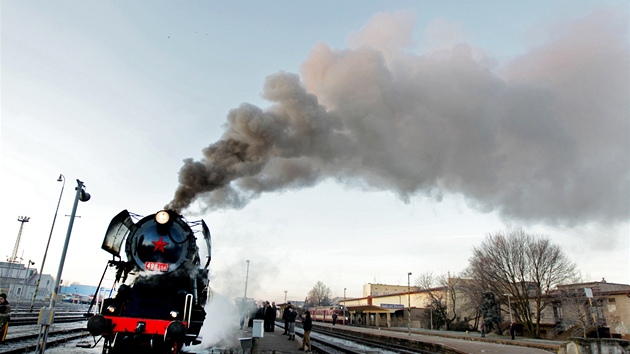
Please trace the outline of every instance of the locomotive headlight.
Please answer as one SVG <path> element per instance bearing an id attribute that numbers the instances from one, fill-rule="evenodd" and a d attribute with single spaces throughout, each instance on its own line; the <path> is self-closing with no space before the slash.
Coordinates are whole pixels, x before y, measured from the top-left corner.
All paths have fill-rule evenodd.
<path id="1" fill-rule="evenodd" d="M 107 307 L 107 309 L 110 313 L 114 313 L 116 309 L 117 308 L 113 305 L 111 305 Z"/>
<path id="2" fill-rule="evenodd" d="M 165 224 L 169 221 L 170 217 L 167 211 L 162 210 L 157 213 L 156 212 L 155 218 L 156 222 L 160 224 Z"/>
<path id="3" fill-rule="evenodd" d="M 170 316 L 174 319 L 178 317 L 179 316 L 179 312 L 172 310 L 174 311 L 170 311 Z"/>

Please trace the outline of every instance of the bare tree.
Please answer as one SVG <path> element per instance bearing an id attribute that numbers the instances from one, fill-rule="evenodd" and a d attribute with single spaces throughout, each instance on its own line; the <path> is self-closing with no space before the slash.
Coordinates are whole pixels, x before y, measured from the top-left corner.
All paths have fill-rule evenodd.
<path id="1" fill-rule="evenodd" d="M 561 249 L 550 241 L 547 236 L 526 234 L 521 228 L 507 233 L 500 232 L 489 234 L 479 247 L 473 248 L 473 255 L 470 260 L 470 272 L 486 291 L 494 293 L 503 303 L 506 299 L 503 294 L 510 294 L 513 300 L 511 304 L 516 317 L 533 336 L 540 338 L 540 322 L 542 311 L 551 303 L 552 298 L 547 295 L 551 289 L 569 279 L 573 276 L 575 267 L 573 263 L 569 261 Z"/>
<path id="2" fill-rule="evenodd" d="M 562 313 L 561 314 L 561 324 L 563 330 L 567 330 L 574 326 L 578 326 L 581 330 L 583 337 L 586 338 L 590 317 L 589 319 L 588 299 L 583 288 L 567 287 L 559 288 L 559 297 L 561 304 Z"/>
<path id="3" fill-rule="evenodd" d="M 448 331 L 451 327 L 452 323 L 458 318 L 459 303 L 459 299 L 462 295 L 459 286 L 461 279 L 459 276 L 451 277 L 450 274 L 435 276 L 430 272 L 424 272 L 416 280 L 419 288 L 425 291 L 428 296 L 428 304 L 432 312 L 432 319 L 433 323 L 438 329 L 443 323 Z"/>
<path id="4" fill-rule="evenodd" d="M 319 280 L 309 292 L 306 299 L 307 305 L 312 306 L 323 306 L 331 304 L 331 290 L 322 282 Z"/>
<path id="5" fill-rule="evenodd" d="M 560 323 L 556 329 L 557 332 L 564 331 L 574 328 L 571 335 L 576 336 L 578 328 L 581 335 L 586 338 L 589 331 L 595 329 L 595 322 L 592 316 L 591 307 L 585 291 L 584 284 L 585 280 L 581 274 L 578 274 L 570 281 L 569 285 L 558 285 L 556 293 L 556 299 L 560 302 L 555 310 Z M 596 303 L 600 303 L 602 299 L 597 296 L 594 299 Z"/>
<path id="6" fill-rule="evenodd" d="M 482 309 L 486 301 L 485 295 L 487 290 L 480 281 L 475 280 L 470 268 L 462 272 L 462 276 L 466 279 L 465 284 L 461 289 L 463 295 L 461 296 L 467 300 L 460 307 L 461 312 L 468 314 L 469 319 L 474 323 L 470 324 L 472 328 L 478 328 L 480 323 L 483 318 Z M 500 328 L 498 328 L 499 332 L 500 334 Z"/>

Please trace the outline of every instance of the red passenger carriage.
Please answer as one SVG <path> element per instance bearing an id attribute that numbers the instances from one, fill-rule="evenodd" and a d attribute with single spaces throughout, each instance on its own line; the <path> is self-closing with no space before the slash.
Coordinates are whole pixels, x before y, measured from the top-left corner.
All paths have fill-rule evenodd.
<path id="1" fill-rule="evenodd" d="M 347 309 L 341 305 L 331 305 L 329 306 L 321 306 L 309 308 L 313 321 L 332 323 L 333 321 L 333 314 L 337 314 L 336 320 L 336 324 L 344 324 L 348 323 L 349 317 Z"/>

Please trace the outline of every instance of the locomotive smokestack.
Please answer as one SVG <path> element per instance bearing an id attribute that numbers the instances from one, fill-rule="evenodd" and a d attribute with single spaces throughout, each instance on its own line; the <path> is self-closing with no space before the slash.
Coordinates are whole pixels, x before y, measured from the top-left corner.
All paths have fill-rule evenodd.
<path id="1" fill-rule="evenodd" d="M 378 14 L 361 32 L 353 36 L 350 49 L 336 51 L 323 44 L 316 46 L 302 68 L 302 76 L 281 72 L 267 78 L 262 96 L 273 104 L 267 111 L 246 103 L 228 113 L 226 130 L 221 139 L 204 149 L 202 160 L 185 159 L 179 175 L 180 185 L 168 207 L 180 211 L 196 200 L 201 208 L 240 208 L 263 193 L 312 186 L 327 178 L 366 188 L 393 191 L 405 202 L 415 195 L 425 195 L 440 200 L 444 193 L 464 195 L 470 205 L 487 212 L 495 210 L 505 218 L 571 224 L 628 220 L 630 209 L 626 199 L 630 192 L 629 121 L 629 68 L 627 19 L 612 13 L 596 13 L 578 21 L 555 27 L 549 43 L 521 56 L 499 70 L 487 64 L 495 62 L 467 44 L 457 43 L 418 56 L 407 52 L 413 30 L 413 19 L 406 13 Z"/>

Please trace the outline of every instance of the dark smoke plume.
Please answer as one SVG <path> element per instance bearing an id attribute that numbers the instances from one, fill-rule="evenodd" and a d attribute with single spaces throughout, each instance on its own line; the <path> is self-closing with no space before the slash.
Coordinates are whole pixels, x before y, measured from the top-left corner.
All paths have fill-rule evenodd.
<path id="1" fill-rule="evenodd" d="M 491 67 L 492 61 L 470 45 L 459 43 L 417 56 L 404 51 L 411 42 L 413 23 L 407 13 L 381 14 L 353 38 L 355 45 L 345 50 L 334 50 L 323 44 L 315 46 L 300 75 L 281 72 L 267 78 L 262 96 L 273 104 L 266 111 L 246 103 L 228 113 L 227 129 L 221 139 L 204 149 L 201 161 L 186 159 L 179 175 L 180 185 L 169 207 L 181 211 L 197 201 L 202 208 L 240 208 L 263 193 L 311 186 L 330 178 L 365 189 L 392 190 L 405 202 L 415 195 L 427 195 L 439 200 L 443 194 L 462 194 L 471 206 L 482 211 L 497 211 L 505 218 L 568 224 L 627 221 L 629 216 L 630 166 L 628 18 L 602 11 L 553 29 L 548 42 L 499 69 Z"/>

